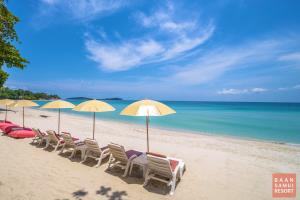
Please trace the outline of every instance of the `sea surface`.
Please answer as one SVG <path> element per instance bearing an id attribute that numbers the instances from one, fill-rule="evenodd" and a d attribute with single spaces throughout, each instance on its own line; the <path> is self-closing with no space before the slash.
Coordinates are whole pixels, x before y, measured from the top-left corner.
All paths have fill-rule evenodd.
<path id="1" fill-rule="evenodd" d="M 150 127 L 159 127 L 181 131 L 181 130 L 190 131 L 196 134 L 201 133 L 216 135 L 240 137 L 249 139 L 264 140 L 287 143 L 300 144 L 300 103 L 263 103 L 229 102 L 206 102 L 184 101 L 162 101 L 166 104 L 176 110 L 176 114 L 158 117 L 151 117 L 150 122 Z M 122 109 L 134 101 L 120 101 L 112 100 L 107 102 L 117 109 L 113 112 L 99 113 L 95 114 L 98 119 L 110 120 L 141 124 L 145 124 L 145 117 L 137 117 L 123 116 L 119 115 Z M 78 112 L 67 109 L 61 111 L 69 113 L 88 116 L 92 117 L 92 113 Z M 77 100 L 68 100 L 76 105 L 83 101 Z M 49 101 L 37 101 L 38 105 L 42 105 Z"/>

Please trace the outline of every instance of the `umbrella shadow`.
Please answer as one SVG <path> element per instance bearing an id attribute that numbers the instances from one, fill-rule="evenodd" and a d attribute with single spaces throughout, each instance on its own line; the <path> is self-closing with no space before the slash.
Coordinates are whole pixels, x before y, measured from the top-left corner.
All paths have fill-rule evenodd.
<path id="1" fill-rule="evenodd" d="M 72 196 L 77 200 L 82 200 L 82 198 L 86 196 L 88 193 L 88 192 L 83 189 L 79 189 L 81 190 L 78 190 L 72 193 Z"/>
<path id="2" fill-rule="evenodd" d="M 107 198 L 109 200 L 123 200 L 123 197 L 128 196 L 128 193 L 127 192 L 123 190 L 124 191 L 117 191 L 119 190 L 112 191 L 112 187 L 100 186 L 99 190 L 96 191 L 96 195 L 100 195 Z"/>

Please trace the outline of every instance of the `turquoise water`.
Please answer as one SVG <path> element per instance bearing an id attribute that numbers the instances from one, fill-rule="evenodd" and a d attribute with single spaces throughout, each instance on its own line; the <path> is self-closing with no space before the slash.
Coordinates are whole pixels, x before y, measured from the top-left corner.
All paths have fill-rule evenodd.
<path id="1" fill-rule="evenodd" d="M 165 101 L 164 103 L 168 105 L 177 111 L 177 114 L 160 117 L 151 117 L 151 126 L 169 128 L 179 130 L 185 130 L 192 131 L 195 133 L 203 132 L 210 134 L 240 137 L 281 142 L 295 143 L 300 144 L 300 103 L 250 103 L 228 102 L 195 102 L 173 101 Z M 97 118 L 111 120 L 142 124 L 146 123 L 144 117 L 119 116 L 120 111 L 133 101 L 106 101 L 116 108 L 115 112 L 99 113 L 96 114 Z M 92 116 L 91 113 L 76 112 L 66 108 L 63 112 L 69 112 L 81 115 Z M 74 100 L 71 103 L 78 104 L 82 101 Z M 42 106 L 46 101 L 37 101 Z"/>

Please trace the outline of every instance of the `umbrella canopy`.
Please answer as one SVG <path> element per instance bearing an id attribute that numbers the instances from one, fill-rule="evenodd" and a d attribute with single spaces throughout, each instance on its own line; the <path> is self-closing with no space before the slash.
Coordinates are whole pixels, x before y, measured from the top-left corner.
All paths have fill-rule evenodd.
<path id="1" fill-rule="evenodd" d="M 9 99 L 1 99 L 0 101 L 0 105 L 4 105 L 6 107 L 5 116 L 5 121 L 7 121 L 7 108 L 9 105 L 14 103 L 16 101 Z"/>
<path id="2" fill-rule="evenodd" d="M 98 112 L 105 112 L 114 111 L 115 109 L 114 107 L 107 103 L 102 101 L 96 100 L 90 100 L 81 103 L 72 109 L 75 111 L 84 112 L 93 112 L 93 138 L 94 140 L 95 126 L 95 113 Z"/>
<path id="3" fill-rule="evenodd" d="M 75 105 L 69 102 L 61 100 L 55 100 L 57 101 L 53 101 L 46 104 L 41 107 L 41 108 L 46 109 L 58 109 L 58 135 L 60 132 L 60 109 L 69 108 L 74 108 L 75 106 Z"/>
<path id="4" fill-rule="evenodd" d="M 133 103 L 129 105 L 124 109 L 122 111 L 120 114 L 122 115 L 133 116 L 145 116 L 146 118 L 146 122 L 147 142 L 147 150 L 149 153 L 149 138 L 148 134 L 149 130 L 149 117 L 152 116 L 162 116 L 176 113 L 176 111 L 164 104 L 157 101 L 151 100 L 142 100 Z"/>
<path id="5" fill-rule="evenodd" d="M 23 111 L 23 127 L 24 129 L 25 119 L 24 121 L 25 111 L 24 111 L 25 109 L 23 108 L 28 107 L 32 107 L 39 106 L 38 104 L 30 100 L 18 100 L 13 103 L 8 105 L 10 107 L 22 107 Z"/>

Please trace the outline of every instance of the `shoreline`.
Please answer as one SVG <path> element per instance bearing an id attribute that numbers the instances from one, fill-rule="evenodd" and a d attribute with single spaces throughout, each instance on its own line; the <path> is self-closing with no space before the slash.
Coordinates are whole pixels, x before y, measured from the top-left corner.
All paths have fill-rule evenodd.
<path id="1" fill-rule="evenodd" d="M 195 131 L 187 129 L 174 128 L 161 126 L 157 125 L 150 125 L 150 135 L 151 133 L 151 129 L 157 129 L 163 131 L 168 131 L 173 132 L 177 134 L 187 134 L 187 136 L 193 135 L 197 135 L 210 137 L 214 137 L 222 139 L 222 138 L 227 139 L 240 140 L 256 142 L 276 144 L 281 145 L 285 145 L 299 147 L 300 149 L 300 143 L 293 143 L 281 141 L 262 139 L 253 138 L 244 136 L 240 136 L 218 133 L 211 133 L 207 132 Z M 100 118 L 96 118 L 96 120 L 104 121 L 106 122 L 119 123 L 127 125 L 139 126 L 141 128 L 145 128 L 144 125 L 138 123 L 122 121 L 123 120 L 117 120 L 104 118 L 98 119 Z M 74 112 L 73 113 L 69 112 L 61 111 L 64 115 L 68 115 L 78 117 L 82 117 L 88 119 L 86 120 L 91 120 L 90 117 Z M 26 108 L 28 109 L 35 110 L 43 112 L 49 112 L 53 114 L 57 113 L 56 112 L 51 110 L 35 108 Z"/>
<path id="2" fill-rule="evenodd" d="M 107 199 L 96 194 L 100 187 L 110 188 L 114 191 L 126 191 L 127 196 L 124 196 L 123 200 L 140 199 L 143 193 L 143 200 L 163 200 L 170 199 L 174 200 L 191 199 L 236 199 L 242 196 L 245 200 L 264 199 L 270 199 L 272 190 L 272 173 L 300 173 L 300 147 L 268 142 L 254 141 L 218 136 L 191 133 L 184 131 L 180 132 L 151 128 L 149 136 L 150 151 L 162 154 L 171 157 L 181 159 L 185 162 L 187 169 L 177 187 L 173 196 L 168 195 L 169 190 L 167 185 L 152 181 L 148 187 L 143 187 L 142 172 L 135 168 L 133 175 L 123 178 L 122 171 L 116 168 L 113 173 L 107 171 L 107 159 L 99 168 L 95 168 L 96 162 L 91 159 L 85 163 L 80 163 L 80 154 L 73 159 L 69 159 L 70 153 L 60 155 L 51 148 L 45 150 L 41 147 L 30 145 L 31 139 L 15 139 L 5 136 L 0 137 L 0 160 L 3 164 L 0 168 L 0 196 L 6 199 L 29 199 L 33 200 L 44 199 L 74 199 L 74 193 L 81 191 L 87 192 L 83 199 Z M 110 121 L 97 119 L 95 138 L 101 148 L 112 142 L 123 145 L 126 150 L 146 151 L 146 140 L 145 127 L 141 125 Z M 62 113 L 61 118 L 61 130 L 70 133 L 81 140 L 92 137 L 92 119 L 86 116 L 73 115 L 69 113 Z M 57 112 L 47 110 L 25 109 L 25 127 L 39 128 L 43 131 L 51 129 L 57 130 Z M 10 112 L 8 116 L 8 120 L 18 124 L 22 123 L 22 109 L 17 108 L 16 113 Z M 48 115 L 47 119 L 39 116 L 40 115 Z M 4 116 L 2 112 L 0 117 Z"/>

